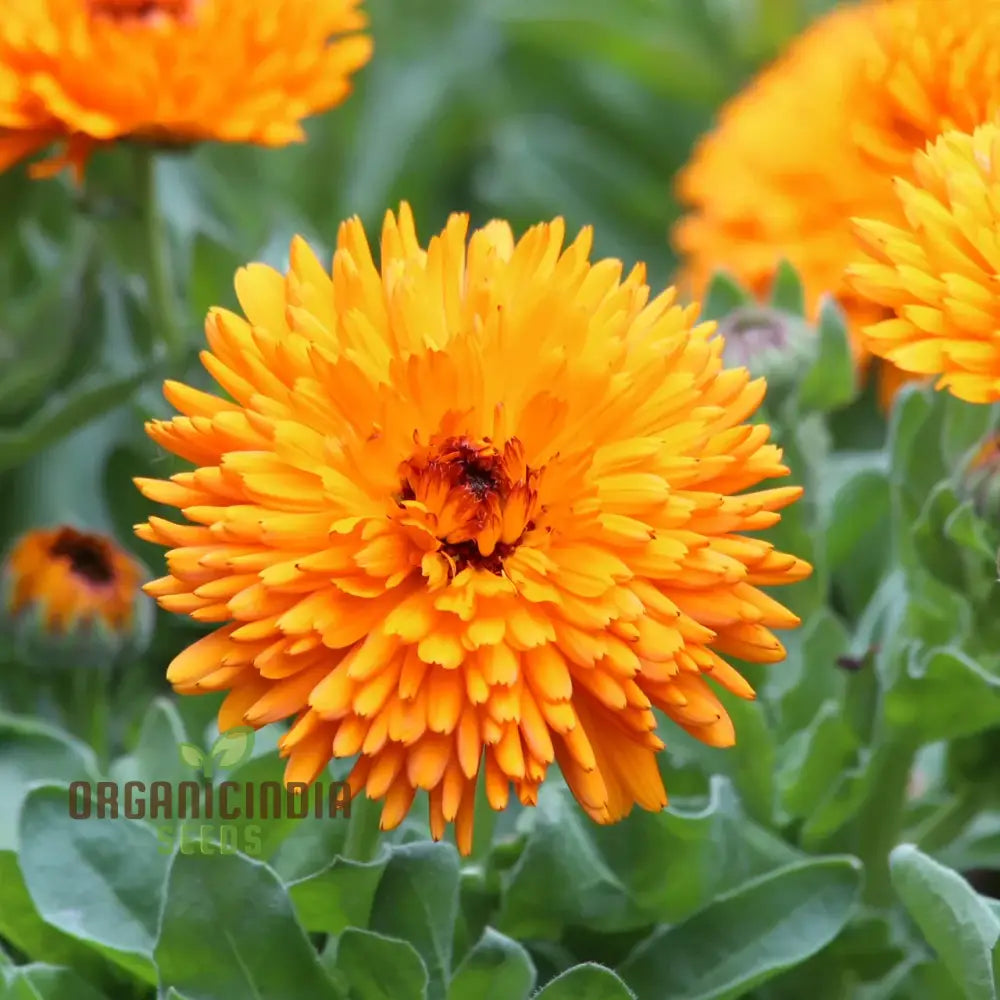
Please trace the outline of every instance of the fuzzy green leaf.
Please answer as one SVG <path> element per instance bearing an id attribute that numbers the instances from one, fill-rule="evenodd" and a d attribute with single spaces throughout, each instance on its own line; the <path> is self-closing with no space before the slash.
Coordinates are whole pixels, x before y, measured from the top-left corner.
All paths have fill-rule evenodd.
<path id="1" fill-rule="evenodd" d="M 1000 920 L 959 874 L 943 866 L 909 844 L 896 847 L 889 858 L 892 883 L 907 909 L 954 979 L 962 985 L 968 1000 L 997 1000 L 998 990 L 993 971 L 993 951 L 1000 939 Z"/>

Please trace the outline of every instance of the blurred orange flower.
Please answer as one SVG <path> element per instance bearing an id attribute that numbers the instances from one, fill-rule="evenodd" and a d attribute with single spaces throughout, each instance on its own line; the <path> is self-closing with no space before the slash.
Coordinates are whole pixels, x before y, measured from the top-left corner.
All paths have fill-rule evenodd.
<path id="1" fill-rule="evenodd" d="M 782 257 L 789 260 L 801 274 L 812 314 L 824 292 L 833 292 L 846 309 L 854 331 L 885 316 L 884 310 L 855 291 L 844 281 L 844 270 L 857 253 L 850 221 L 853 216 L 896 222 L 902 217 L 892 191 L 893 176 L 912 177 L 912 155 L 948 128 L 970 131 L 1000 108 L 1000 0 L 875 0 L 836 8 L 805 32 L 788 51 L 722 110 L 717 128 L 703 140 L 677 182 L 680 199 L 692 210 L 674 229 L 674 243 L 685 259 L 683 281 L 699 296 L 715 269 L 725 269 L 763 296 Z M 889 369 L 882 394 L 889 395 L 905 376 Z M 868 355 L 860 339 L 855 344 L 860 364 Z"/>
<path id="2" fill-rule="evenodd" d="M 0 170 L 58 141 L 65 145 L 63 155 L 35 167 L 35 174 L 47 174 L 71 163 L 79 177 L 94 146 L 124 138 L 170 144 L 209 140 L 279 146 L 303 139 L 301 119 L 342 102 L 351 90 L 351 75 L 368 61 L 373 50 L 357 0 L 100 0 L 5 0 L 0 25 Z"/>
<path id="3" fill-rule="evenodd" d="M 247 319 L 217 308 L 208 317 L 205 366 L 233 401 L 169 382 L 165 393 L 183 415 L 147 427 L 154 440 L 197 466 L 193 472 L 137 483 L 147 498 L 181 509 L 189 525 L 154 518 L 137 529 L 142 538 L 168 546 L 169 575 L 146 586 L 163 608 L 222 626 L 175 658 L 167 677 L 182 694 L 228 689 L 219 729 L 296 719 L 280 746 L 289 759 L 286 781 L 312 782 L 333 758 L 355 758 L 351 786 L 384 801 L 382 829 L 399 824 L 420 788 L 429 791 L 432 836 L 454 820 L 461 851 L 470 851 L 475 783 L 482 767 L 491 807 L 504 809 L 512 784 L 522 803 L 533 804 L 549 766 L 557 761 L 571 789 L 593 820 L 610 824 L 638 805 L 655 811 L 665 805 L 654 706 L 706 744 L 733 744 L 733 724 L 706 678 L 747 699 L 752 688 L 723 657 L 774 663 L 786 654 L 770 629 L 793 627 L 799 619 L 758 588 L 802 580 L 811 568 L 762 539 L 741 535 L 773 525 L 802 491 L 790 486 L 743 492 L 788 472 L 766 426 L 743 423 L 761 403 L 765 385 L 742 369 L 724 370 L 714 324 L 695 325 L 697 308 L 676 306 L 672 289 L 651 301 L 641 265 L 623 279 L 619 261 L 590 262 L 590 230 L 565 247 L 563 221 L 536 226 L 517 241 L 504 221 L 468 234 L 468 218 L 456 215 L 423 250 L 407 205 L 384 221 L 379 271 L 359 220 L 342 225 L 330 276 L 300 238 L 292 243 L 288 275 L 254 264 L 237 274 L 236 289 Z"/>
<path id="4" fill-rule="evenodd" d="M 28 532 L 18 540 L 8 555 L 3 567 L 9 614 L 16 616 L 30 609 L 35 611 L 44 627 L 54 633 L 101 622 L 113 632 L 123 632 L 131 626 L 142 573 L 139 566 L 131 556 L 104 535 L 80 532 L 70 526 Z"/>

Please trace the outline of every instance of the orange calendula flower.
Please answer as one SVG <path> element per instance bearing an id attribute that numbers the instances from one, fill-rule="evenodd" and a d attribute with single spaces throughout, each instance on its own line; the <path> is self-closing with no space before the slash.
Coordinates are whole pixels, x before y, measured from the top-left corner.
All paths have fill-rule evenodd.
<path id="1" fill-rule="evenodd" d="M 470 851 L 475 785 L 481 768 L 492 808 L 504 808 L 512 785 L 521 802 L 532 805 L 549 766 L 556 761 L 582 807 L 599 823 L 615 822 L 637 805 L 653 811 L 665 806 L 654 707 L 709 745 L 732 745 L 734 728 L 708 680 L 748 699 L 754 692 L 724 657 L 774 663 L 786 654 L 770 629 L 793 627 L 799 620 L 759 588 L 804 579 L 808 565 L 743 532 L 771 527 L 802 491 L 793 485 L 743 492 L 788 472 L 766 426 L 746 424 L 766 390 L 743 369 L 725 370 L 713 324 L 695 325 L 697 308 L 675 306 L 673 289 L 651 300 L 641 265 L 623 279 L 619 261 L 590 262 L 590 230 L 565 247 L 563 221 L 537 226 L 517 240 L 503 221 L 468 234 L 468 218 L 456 214 L 424 250 L 405 204 L 383 224 L 379 270 L 358 219 L 342 225 L 330 276 L 301 239 L 293 240 L 287 276 L 258 264 L 239 271 L 235 285 L 246 319 L 217 308 L 208 316 L 204 364 L 231 399 L 167 382 L 166 395 L 183 415 L 147 427 L 154 440 L 197 466 L 166 481 L 138 481 L 147 498 L 181 509 L 187 525 L 150 517 L 140 536 L 167 546 L 168 576 L 147 586 L 163 608 L 221 626 L 174 659 L 167 676 L 180 693 L 227 690 L 219 728 L 295 719 L 281 743 L 288 781 L 313 782 L 332 758 L 355 758 L 350 787 L 384 801 L 382 829 L 397 826 L 421 788 L 429 793 L 432 836 L 454 820 L 460 850 Z"/>
<path id="2" fill-rule="evenodd" d="M 72 628 L 100 623 L 115 633 L 131 627 L 142 574 L 139 565 L 109 538 L 99 534 L 83 533 L 71 527 L 29 531 L 17 541 L 5 560 L 4 569 L 7 613 L 15 617 L 31 610 L 37 613 L 43 626 L 54 633 L 64 633 Z"/>
<path id="3" fill-rule="evenodd" d="M 692 211 L 675 228 L 674 241 L 685 260 L 685 281 L 700 295 L 715 269 L 725 269 L 760 294 L 766 294 L 780 260 L 789 259 L 803 278 L 810 311 L 814 313 L 824 292 L 835 293 L 850 318 L 853 332 L 883 317 L 884 311 L 845 282 L 844 271 L 857 254 L 850 219 L 855 216 L 897 223 L 901 216 L 892 192 L 893 176 L 911 177 L 913 155 L 946 129 L 972 130 L 1000 107 L 1000 0 L 875 0 L 837 8 L 806 31 L 774 65 L 722 110 L 717 129 L 704 139 L 679 179 L 678 193 Z M 883 394 L 888 397 L 905 377 L 897 370 L 884 371 Z M 856 340 L 859 363 L 866 359 L 865 344 Z"/>
<path id="4" fill-rule="evenodd" d="M 304 139 L 301 119 L 339 104 L 351 92 L 351 75 L 369 60 L 372 48 L 357 0 L 100 0 L 5 0 L 0 25 L 0 170 L 58 140 L 67 145 L 63 157 L 37 166 L 36 173 L 49 173 L 69 163 L 80 173 L 93 146 L 125 138 L 169 144 L 209 140 L 279 146 Z"/>
<path id="5" fill-rule="evenodd" d="M 865 328 L 862 336 L 869 351 L 908 372 L 939 376 L 937 386 L 966 401 L 984 403 L 1000 400 L 1000 300 L 996 281 L 1000 268 L 1000 206 L 996 195 L 1000 178 L 1000 127 L 987 123 L 972 133 L 948 132 L 915 157 L 913 172 L 916 181 L 897 180 L 896 190 L 905 221 L 899 226 L 875 220 L 857 221 L 857 232 L 869 258 L 849 268 L 849 280 L 855 291 L 890 311 L 892 317 Z"/>

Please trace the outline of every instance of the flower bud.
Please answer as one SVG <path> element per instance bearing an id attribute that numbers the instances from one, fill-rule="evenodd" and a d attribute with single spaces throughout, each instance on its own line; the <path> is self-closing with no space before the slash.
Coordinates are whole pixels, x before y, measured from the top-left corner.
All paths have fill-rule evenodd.
<path id="1" fill-rule="evenodd" d="M 815 359 L 818 339 L 816 332 L 803 318 L 762 306 L 745 306 L 734 311 L 719 322 L 719 333 L 724 339 L 723 362 L 728 367 L 746 367 L 754 378 L 764 376 L 771 391 L 792 386 L 802 377 Z"/>
<path id="2" fill-rule="evenodd" d="M 14 660 L 40 670 L 110 666 L 125 653 L 139 653 L 148 645 L 152 623 L 151 605 L 139 588 L 145 575 L 138 561 L 105 535 L 81 532 L 67 525 L 50 529 L 29 531 L 17 540 L 0 568 L 0 628 L 12 642 Z"/>

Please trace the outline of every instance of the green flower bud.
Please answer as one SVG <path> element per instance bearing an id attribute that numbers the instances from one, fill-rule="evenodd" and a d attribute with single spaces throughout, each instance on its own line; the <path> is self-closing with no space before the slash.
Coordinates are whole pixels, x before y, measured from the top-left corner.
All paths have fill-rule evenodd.
<path id="1" fill-rule="evenodd" d="M 745 306 L 729 314 L 719 324 L 719 333 L 724 339 L 723 361 L 727 367 L 746 367 L 754 377 L 765 377 L 770 391 L 786 389 L 796 384 L 815 359 L 817 347 L 817 332 L 801 317 L 760 306 Z"/>

